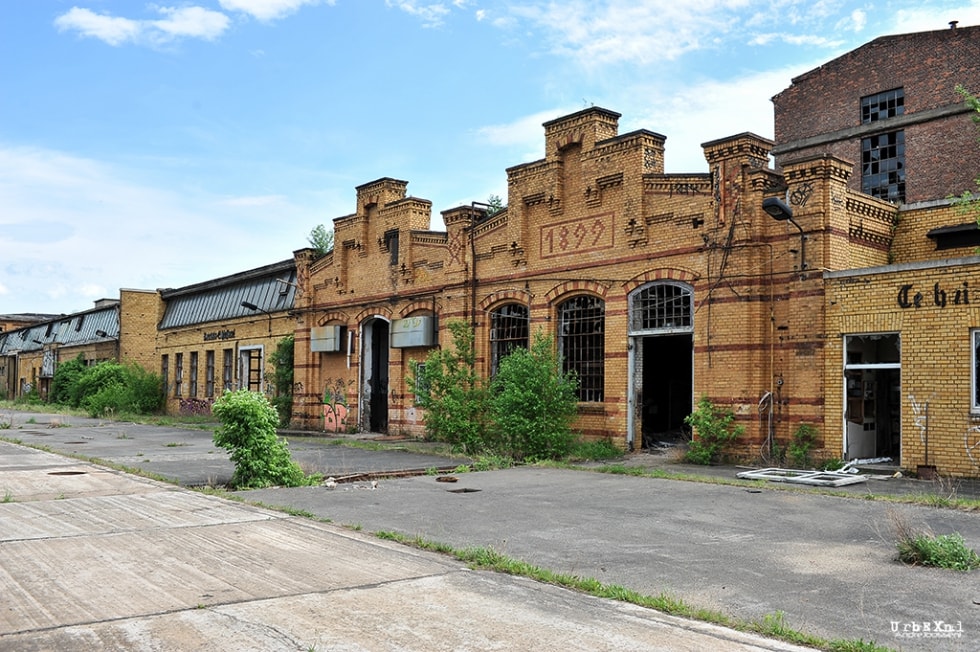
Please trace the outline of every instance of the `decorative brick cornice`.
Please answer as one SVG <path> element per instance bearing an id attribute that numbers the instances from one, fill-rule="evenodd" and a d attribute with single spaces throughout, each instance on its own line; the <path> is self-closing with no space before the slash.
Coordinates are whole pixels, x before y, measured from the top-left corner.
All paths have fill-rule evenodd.
<path id="1" fill-rule="evenodd" d="M 849 194 L 846 200 L 846 209 L 849 214 L 853 214 L 861 216 L 883 224 L 891 225 L 895 224 L 898 214 L 898 207 L 883 201 L 853 194 Z"/>

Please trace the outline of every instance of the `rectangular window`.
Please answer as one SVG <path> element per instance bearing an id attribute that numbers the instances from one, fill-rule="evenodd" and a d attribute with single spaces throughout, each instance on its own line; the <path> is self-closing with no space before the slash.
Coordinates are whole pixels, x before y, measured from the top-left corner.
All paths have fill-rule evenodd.
<path id="1" fill-rule="evenodd" d="M 861 119 L 863 125 L 904 114 L 904 89 L 898 88 L 861 98 Z"/>
<path id="2" fill-rule="evenodd" d="M 206 353 L 206 381 L 205 396 L 210 399 L 214 397 L 215 385 L 215 352 L 209 349 Z"/>
<path id="3" fill-rule="evenodd" d="M 263 388 L 263 350 L 261 346 L 256 348 L 240 349 L 241 371 L 241 379 L 242 387 L 252 392 L 262 392 Z"/>
<path id="4" fill-rule="evenodd" d="M 223 390 L 230 391 L 233 389 L 233 349 L 223 349 Z"/>
<path id="5" fill-rule="evenodd" d="M 586 402 L 603 402 L 604 395 L 604 302 L 597 297 L 579 296 L 566 301 L 558 306 L 558 348 L 562 359 L 563 371 L 575 373 L 579 385 L 577 390 L 579 401 Z"/>
<path id="6" fill-rule="evenodd" d="M 161 375 L 164 395 L 165 397 L 169 395 L 169 355 L 164 353 L 161 357 Z"/>
<path id="7" fill-rule="evenodd" d="M 197 398 L 198 367 L 199 357 L 199 353 L 195 351 L 190 353 L 190 367 L 189 390 L 188 394 L 190 398 Z"/>
<path id="8" fill-rule="evenodd" d="M 896 131 L 863 138 L 861 142 L 862 172 L 862 192 L 892 202 L 903 202 L 905 198 L 905 169 L 904 165 L 905 151 L 904 131 Z"/>
<path id="9" fill-rule="evenodd" d="M 175 368 L 174 391 L 174 397 L 182 397 L 183 371 L 184 373 L 183 364 L 183 353 L 175 353 Z"/>

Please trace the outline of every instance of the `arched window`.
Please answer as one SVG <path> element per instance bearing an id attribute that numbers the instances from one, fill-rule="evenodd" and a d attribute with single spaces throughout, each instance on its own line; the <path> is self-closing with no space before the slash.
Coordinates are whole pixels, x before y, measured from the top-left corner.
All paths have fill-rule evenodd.
<path id="1" fill-rule="evenodd" d="M 655 332 L 667 333 L 691 331 L 692 327 L 692 291 L 688 286 L 672 283 L 654 283 L 634 292 L 630 297 L 630 320 L 629 329 L 631 334 Z"/>
<path id="2" fill-rule="evenodd" d="M 515 303 L 502 306 L 490 312 L 490 333 L 491 377 L 496 375 L 501 359 L 517 348 L 528 348 L 529 326 L 528 307 Z"/>
<path id="3" fill-rule="evenodd" d="M 563 358 L 563 371 L 576 373 L 578 383 L 578 399 L 584 402 L 602 402 L 604 397 L 604 301 L 596 297 L 584 295 L 574 297 L 558 305 L 557 310 L 558 327 L 557 332 L 559 352 Z"/>

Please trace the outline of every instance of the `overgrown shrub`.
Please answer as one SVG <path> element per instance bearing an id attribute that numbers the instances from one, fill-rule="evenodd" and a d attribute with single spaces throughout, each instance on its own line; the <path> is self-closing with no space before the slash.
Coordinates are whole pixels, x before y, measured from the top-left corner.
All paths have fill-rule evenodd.
<path id="1" fill-rule="evenodd" d="M 230 451 L 230 458 L 235 465 L 232 484 L 239 488 L 257 488 L 275 485 L 280 486 L 300 486 L 309 483 L 300 467 L 291 458 L 286 441 L 277 436 L 276 429 L 279 418 L 278 414 L 264 395 L 243 389 L 233 392 L 227 392 L 216 400 L 212 409 L 213 413 L 223 423 L 214 431 L 213 440 L 216 445 Z"/>
<path id="2" fill-rule="evenodd" d="M 817 436 L 817 430 L 812 426 L 805 423 L 801 423 L 794 433 L 788 446 L 787 450 L 788 454 L 792 461 L 795 468 L 807 468 L 811 465 L 810 452 L 816 444 Z"/>
<path id="3" fill-rule="evenodd" d="M 685 455 L 685 460 L 692 463 L 707 465 L 718 462 L 724 449 L 744 432 L 744 426 L 734 423 L 734 414 L 729 410 L 717 409 L 706 396 L 702 396 L 693 412 L 685 418 L 685 422 L 694 429 L 695 437 L 691 442 L 688 450 Z"/>
<path id="4" fill-rule="evenodd" d="M 537 333 L 529 349 L 517 348 L 501 360 L 497 372 L 491 384 L 490 412 L 493 435 L 488 443 L 496 452 L 508 455 L 516 460 L 532 461 L 565 457 L 570 451 L 575 440 L 571 427 L 577 411 L 576 380 L 574 375 L 561 372 L 559 357 L 555 351 L 552 339 Z"/>
<path id="5" fill-rule="evenodd" d="M 294 377 L 294 351 L 295 345 L 293 334 L 281 339 L 271 357 L 271 361 L 274 369 L 273 376 L 273 384 L 275 391 L 272 402 L 279 416 L 279 424 L 284 427 L 289 425 L 291 421 Z"/>
<path id="6" fill-rule="evenodd" d="M 79 378 L 84 374 L 87 369 L 83 355 L 79 354 L 76 358 L 69 360 L 58 365 L 53 376 L 48 398 L 49 402 L 64 405 L 71 405 L 71 393 Z"/>
<path id="7" fill-rule="evenodd" d="M 123 366 L 110 360 L 86 368 L 78 377 L 69 390 L 71 407 L 85 407 L 84 403 L 86 399 L 93 397 L 106 387 L 117 384 L 123 384 L 124 380 Z"/>
<path id="8" fill-rule="evenodd" d="M 80 396 L 80 405 L 92 417 L 109 416 L 113 414 L 150 414 L 160 409 L 163 399 L 161 377 L 135 364 L 124 365 L 106 361 L 89 368 L 78 379 L 75 385 Z"/>
<path id="9" fill-rule="evenodd" d="M 433 440 L 449 443 L 455 451 L 470 455 L 486 452 L 488 409 L 486 386 L 475 370 L 474 335 L 472 329 L 462 321 L 452 321 L 446 324 L 452 338 L 452 346 L 431 351 L 422 365 L 414 360 L 411 366 L 412 371 L 408 381 L 410 386 L 419 389 L 416 398 L 417 404 L 425 410 L 425 422 L 427 437 Z"/>

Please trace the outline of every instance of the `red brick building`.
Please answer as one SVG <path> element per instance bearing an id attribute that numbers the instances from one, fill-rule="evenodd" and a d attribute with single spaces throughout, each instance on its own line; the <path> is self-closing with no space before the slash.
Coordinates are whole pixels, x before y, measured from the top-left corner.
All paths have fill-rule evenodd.
<path id="1" fill-rule="evenodd" d="M 973 188 L 977 165 L 963 164 L 977 161 L 976 132 L 970 120 L 969 110 L 955 89 L 959 83 L 976 93 L 980 72 L 980 26 L 960 27 L 953 23 L 951 29 L 881 37 L 793 79 L 790 87 L 773 97 L 775 122 L 775 155 L 777 166 L 816 155 L 829 154 L 856 164 L 849 187 L 889 201 L 911 203 L 943 198 Z"/>

